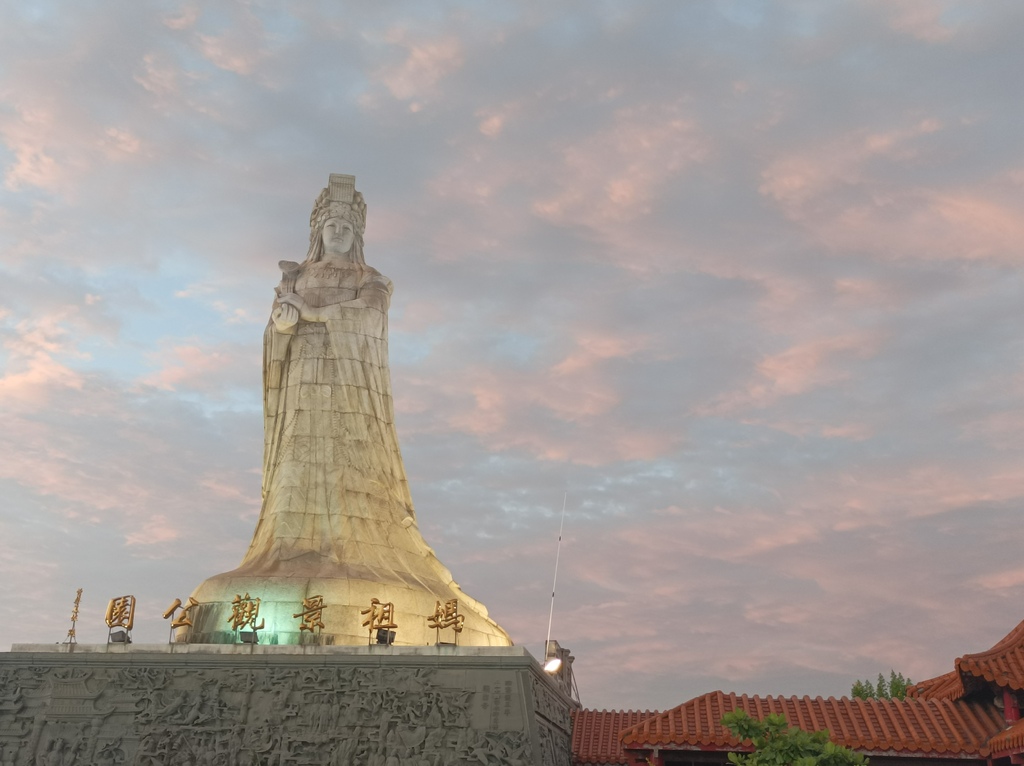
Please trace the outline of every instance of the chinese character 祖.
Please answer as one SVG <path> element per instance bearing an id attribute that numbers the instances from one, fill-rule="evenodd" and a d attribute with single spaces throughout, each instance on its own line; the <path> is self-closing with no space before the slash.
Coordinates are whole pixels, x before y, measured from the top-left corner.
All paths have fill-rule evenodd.
<path id="1" fill-rule="evenodd" d="M 447 601 L 443 604 L 437 600 L 434 613 L 428 619 L 428 627 L 438 630 L 452 627 L 457 634 L 462 632 L 465 616 L 458 613 L 458 599 L 452 599 Z"/>
<path id="2" fill-rule="evenodd" d="M 397 625 L 394 621 L 393 615 L 394 607 L 392 602 L 384 603 L 380 602 L 377 598 L 372 598 L 370 607 L 361 611 L 361 615 L 370 615 L 362 622 L 362 626 L 366 628 L 371 632 L 378 629 L 396 629 Z"/>
<path id="3" fill-rule="evenodd" d="M 322 612 L 324 608 L 323 597 L 321 594 L 303 599 L 302 608 L 301 612 L 293 615 L 294 618 L 301 618 L 300 632 L 306 630 L 312 632 L 317 628 L 323 629 L 324 625 L 322 621 Z"/>
<path id="4" fill-rule="evenodd" d="M 190 627 L 193 625 L 190 615 L 190 611 L 200 603 L 190 596 L 188 604 L 184 608 L 180 599 L 176 599 L 163 615 L 164 620 L 173 618 L 170 627 L 172 630 L 180 627 Z M 175 617 L 175 612 L 180 608 L 182 609 L 181 613 Z"/>
<path id="5" fill-rule="evenodd" d="M 111 599 L 108 605 L 105 618 L 106 623 L 109 628 L 123 628 L 131 632 L 133 626 L 135 606 L 135 597 L 131 595 L 124 596 Z"/>
<path id="6" fill-rule="evenodd" d="M 226 621 L 231 623 L 234 630 L 249 626 L 253 631 L 264 629 L 264 623 L 262 619 L 259 625 L 255 625 L 261 601 L 260 597 L 253 600 L 247 592 L 244 597 L 237 594 L 232 602 L 232 614 Z"/>

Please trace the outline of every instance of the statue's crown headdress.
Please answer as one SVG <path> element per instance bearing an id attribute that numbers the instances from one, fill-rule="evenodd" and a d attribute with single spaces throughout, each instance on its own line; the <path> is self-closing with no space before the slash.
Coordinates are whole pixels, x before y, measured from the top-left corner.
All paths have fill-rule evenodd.
<path id="1" fill-rule="evenodd" d="M 329 218 L 337 217 L 347 221 L 352 225 L 357 237 L 361 240 L 365 229 L 366 207 L 362 194 L 355 190 L 355 176 L 340 174 L 330 174 L 328 185 L 317 198 L 310 217 L 311 241 L 318 237 L 324 224 Z"/>

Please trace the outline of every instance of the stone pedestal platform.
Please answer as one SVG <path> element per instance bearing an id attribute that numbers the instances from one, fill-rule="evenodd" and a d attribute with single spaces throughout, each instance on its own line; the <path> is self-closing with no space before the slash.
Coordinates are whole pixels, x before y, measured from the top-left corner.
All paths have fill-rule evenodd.
<path id="1" fill-rule="evenodd" d="M 204 645 L 197 644 L 115 645 L 15 645 L 10 653 L 0 653 L 0 764 L 11 764 L 194 766 L 561 766 L 570 765 L 570 713 L 575 705 L 541 669 L 536 660 L 520 647 L 377 647 Z"/>

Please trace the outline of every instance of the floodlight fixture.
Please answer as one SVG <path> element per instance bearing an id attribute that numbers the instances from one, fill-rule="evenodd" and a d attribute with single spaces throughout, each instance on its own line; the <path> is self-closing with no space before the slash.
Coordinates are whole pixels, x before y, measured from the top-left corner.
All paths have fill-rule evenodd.
<path id="1" fill-rule="evenodd" d="M 243 644 L 247 644 L 254 645 L 259 643 L 258 636 L 258 632 L 254 630 L 255 631 L 241 631 L 239 634 L 240 639 Z"/>
<path id="2" fill-rule="evenodd" d="M 562 649 L 557 640 L 552 640 L 548 639 L 545 645 L 545 660 L 543 666 L 543 670 L 549 674 L 554 675 L 558 673 L 562 667 L 563 661 L 563 655 L 569 653 Z"/>
<path id="3" fill-rule="evenodd" d="M 390 630 L 383 628 L 379 628 L 376 633 L 376 643 L 379 645 L 384 645 L 389 646 L 393 645 L 396 637 L 396 633 L 394 630 Z"/>

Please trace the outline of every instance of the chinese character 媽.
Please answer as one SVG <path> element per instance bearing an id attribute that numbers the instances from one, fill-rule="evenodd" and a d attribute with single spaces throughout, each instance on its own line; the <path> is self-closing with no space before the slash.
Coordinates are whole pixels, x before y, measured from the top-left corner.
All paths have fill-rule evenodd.
<path id="1" fill-rule="evenodd" d="M 452 599 L 447 601 L 443 604 L 437 600 L 434 613 L 428 619 L 428 627 L 438 630 L 445 629 L 449 627 L 453 627 L 456 633 L 461 633 L 465 617 L 458 613 L 458 599 Z"/>

